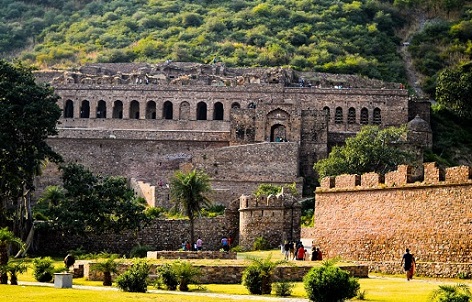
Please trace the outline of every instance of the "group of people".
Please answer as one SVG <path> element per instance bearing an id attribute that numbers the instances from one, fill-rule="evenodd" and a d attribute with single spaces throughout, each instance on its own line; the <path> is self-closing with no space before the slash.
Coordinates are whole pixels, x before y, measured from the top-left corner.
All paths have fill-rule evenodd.
<path id="1" fill-rule="evenodd" d="M 293 242 L 295 241 L 285 241 L 282 247 L 282 251 L 284 255 L 285 260 L 299 260 L 301 261 L 308 260 L 309 255 L 307 250 L 304 246 L 301 241 Z M 312 245 L 311 261 L 322 260 L 322 253 L 320 249 Z"/>
<path id="2" fill-rule="evenodd" d="M 181 246 L 181 250 L 184 251 L 202 251 L 203 249 L 203 241 L 200 236 L 193 245 L 188 241 L 182 241 Z M 229 251 L 231 247 L 232 242 L 232 238 L 224 236 L 221 240 L 221 248 L 225 251 Z"/>
<path id="3" fill-rule="evenodd" d="M 193 245 L 188 241 L 182 241 L 181 248 L 184 251 L 199 251 L 203 250 L 203 241 L 199 236 L 197 240 Z"/>

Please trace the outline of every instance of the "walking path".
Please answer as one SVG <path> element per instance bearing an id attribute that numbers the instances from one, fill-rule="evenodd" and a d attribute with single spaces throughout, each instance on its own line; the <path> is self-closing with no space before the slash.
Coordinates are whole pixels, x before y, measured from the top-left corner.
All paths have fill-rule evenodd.
<path id="1" fill-rule="evenodd" d="M 162 294 L 173 295 L 178 295 L 191 297 L 200 296 L 236 300 L 243 300 L 266 301 L 272 301 L 295 302 L 307 302 L 310 300 L 303 298 L 293 298 L 271 297 L 252 295 L 245 295 L 223 294 L 219 293 L 199 292 L 183 292 L 177 291 L 155 290 L 148 290 L 148 293 Z M 117 287 L 95 286 L 77 285 L 73 285 L 72 289 L 83 290 L 111 291 L 120 291 Z M 54 287 L 54 283 L 28 282 L 24 282 L 18 281 L 19 285 L 28 286 L 33 286 Z"/>

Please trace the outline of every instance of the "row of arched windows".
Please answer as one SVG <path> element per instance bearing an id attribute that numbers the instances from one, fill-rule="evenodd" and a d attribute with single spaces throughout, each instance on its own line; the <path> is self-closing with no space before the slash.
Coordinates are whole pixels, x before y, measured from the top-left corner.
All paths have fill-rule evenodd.
<path id="1" fill-rule="evenodd" d="M 347 124 L 356 124 L 357 122 L 362 125 L 366 125 L 369 124 L 369 111 L 367 108 L 363 108 L 360 110 L 360 114 L 357 120 L 356 109 L 352 107 L 349 107 L 347 115 Z M 334 116 L 334 124 L 342 124 L 345 122 L 344 119 L 343 108 L 336 106 Z M 380 125 L 382 121 L 381 113 L 381 109 L 377 108 L 374 108 L 371 123 L 375 125 Z M 329 107 L 324 107 L 323 110 L 329 122 L 331 120 L 330 109 Z"/>
<path id="2" fill-rule="evenodd" d="M 157 106 L 156 102 L 152 101 L 147 102 L 145 110 L 141 112 L 140 103 L 136 100 L 130 102 L 128 110 L 127 118 L 132 119 L 140 119 L 143 112 L 144 114 L 144 119 L 157 119 Z M 107 118 L 107 105 L 105 101 L 101 100 L 98 102 L 94 111 L 88 100 L 81 101 L 79 110 L 78 117 L 83 118 L 91 118 L 94 114 L 96 118 Z M 118 100 L 113 103 L 113 106 L 111 112 L 111 118 L 118 119 L 124 118 L 124 106 L 122 101 Z M 162 114 L 161 119 L 174 119 L 174 106 L 172 102 L 167 101 L 162 104 Z M 206 102 L 199 102 L 196 107 L 195 118 L 197 120 L 207 120 L 207 114 L 208 110 Z M 224 120 L 224 106 L 220 101 L 213 104 L 213 120 Z M 179 119 L 191 119 L 190 104 L 187 102 L 181 102 L 179 109 Z M 74 102 L 71 100 L 67 100 L 64 109 L 64 118 L 74 118 Z M 240 107 L 239 103 L 233 103 L 231 108 Z"/>

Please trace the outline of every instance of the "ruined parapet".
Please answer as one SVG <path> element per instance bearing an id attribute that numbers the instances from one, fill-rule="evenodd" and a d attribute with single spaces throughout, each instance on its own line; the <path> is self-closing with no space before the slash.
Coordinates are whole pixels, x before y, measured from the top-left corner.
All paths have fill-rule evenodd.
<path id="1" fill-rule="evenodd" d="M 326 177 L 321 180 L 317 191 L 324 191 L 332 189 L 340 190 L 341 189 L 354 189 L 391 188 L 409 186 L 413 186 L 417 187 L 435 185 L 466 184 L 472 183 L 472 168 L 468 166 L 463 166 L 451 167 L 444 169 L 439 168 L 436 163 L 423 163 L 423 174 L 418 177 L 413 178 L 411 172 L 414 167 L 407 165 L 399 165 L 395 171 L 388 172 L 383 176 L 374 172 L 365 173 L 361 175 L 350 175 L 346 174 L 334 177 Z M 416 181 L 420 179 L 423 181 Z"/>
<path id="2" fill-rule="evenodd" d="M 407 127 L 408 131 L 407 134 L 408 138 L 408 142 L 412 145 L 423 148 L 432 148 L 433 141 L 432 134 L 432 130 L 429 123 L 423 119 L 417 114 L 414 119 L 408 122 Z"/>
<path id="3" fill-rule="evenodd" d="M 242 248 L 247 249 L 252 249 L 254 241 L 258 238 L 262 237 L 268 242 L 271 247 L 276 247 L 281 244 L 284 240 L 296 240 L 300 238 L 300 227 L 301 207 L 296 198 L 288 194 L 280 194 L 278 195 L 261 196 L 257 197 L 253 195 L 248 196 L 243 194 L 240 198 L 239 243 Z"/>

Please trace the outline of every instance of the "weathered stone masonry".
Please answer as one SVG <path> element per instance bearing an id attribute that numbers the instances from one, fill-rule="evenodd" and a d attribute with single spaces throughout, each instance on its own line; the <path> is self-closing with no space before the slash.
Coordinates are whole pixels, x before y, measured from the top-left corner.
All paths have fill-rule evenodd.
<path id="1" fill-rule="evenodd" d="M 315 218 L 315 229 L 301 231 L 303 238 L 313 238 L 329 257 L 340 256 L 345 259 L 369 263 L 372 270 L 396 273 L 402 271 L 399 264 L 405 248 L 409 248 L 418 260 L 418 274 L 433 276 L 454 277 L 460 272 L 472 272 L 472 191 L 471 168 L 464 166 L 449 168 L 443 171 L 437 168 L 434 163 L 426 163 L 424 167 L 424 176 L 414 183 L 408 166 L 399 166 L 397 170 L 386 174 L 384 181 L 376 172 L 362 175 L 342 175 L 335 178 L 325 178 L 316 192 Z"/>
<path id="2" fill-rule="evenodd" d="M 38 80 L 51 83 L 60 97 L 58 104 L 63 110 L 58 136 L 52 137 L 47 142 L 69 162 L 79 162 L 99 173 L 125 176 L 155 186 L 155 201 L 149 201 L 153 205 L 168 206 L 168 191 L 165 185 L 180 164 L 193 162 L 201 153 L 204 160 L 198 160 L 199 168 L 210 171 L 218 203 L 227 204 L 242 194 L 250 194 L 259 183 L 266 182 L 281 184 L 295 182 L 307 195 L 313 192 L 315 180 L 313 165 L 318 159 L 326 157 L 330 146 L 344 142 L 345 138 L 354 134 L 365 124 L 377 124 L 383 127 L 403 125 L 418 114 L 429 122 L 429 107 L 422 103 L 409 101 L 407 90 L 399 89 L 400 85 L 347 75 L 333 75 L 318 73 L 303 73 L 281 68 L 227 68 L 223 65 L 214 65 L 168 62 L 161 64 L 100 64 L 82 67 L 75 71 L 37 73 Z M 278 148 L 275 162 L 261 143 L 274 143 L 281 140 L 296 144 L 299 148 L 294 154 L 292 146 Z M 249 151 L 243 152 L 233 149 L 233 160 L 209 162 L 208 157 L 217 160 L 224 148 L 238 145 Z M 255 173 L 226 173 L 232 170 L 243 171 L 248 162 L 243 156 L 250 153 L 259 159 L 248 164 Z M 54 184 L 54 178 L 38 180 L 38 195 L 44 185 Z M 291 174 L 271 173 L 281 163 Z M 57 175 L 50 166 L 45 175 Z M 260 176 L 256 182 L 245 177 Z M 234 194 L 234 180 L 240 189 Z M 305 86 L 298 85 L 303 77 Z"/>

